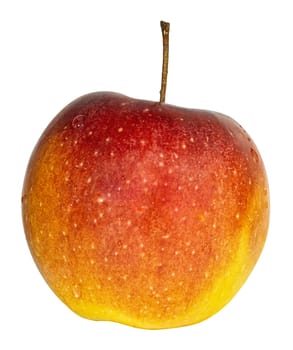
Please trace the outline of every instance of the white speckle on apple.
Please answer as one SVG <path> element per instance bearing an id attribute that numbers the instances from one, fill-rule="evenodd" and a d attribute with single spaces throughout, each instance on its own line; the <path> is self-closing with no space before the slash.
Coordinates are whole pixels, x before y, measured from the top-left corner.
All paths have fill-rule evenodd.
<path id="1" fill-rule="evenodd" d="M 110 153 L 111 158 L 112 156 L 113 158 L 115 154 L 112 150 Z"/>
<path id="2" fill-rule="evenodd" d="M 191 254 L 194 255 L 195 255 L 195 250 L 192 250 Z"/>
<path id="3" fill-rule="evenodd" d="M 91 243 L 91 248 L 92 250 L 96 249 L 96 246 L 94 242 Z"/>
<path id="4" fill-rule="evenodd" d="M 162 239 L 167 239 L 171 236 L 168 234 L 166 234 L 162 236 Z"/>
<path id="5" fill-rule="evenodd" d="M 237 220 L 240 218 L 240 214 L 238 213 L 237 212 L 235 216 Z"/>
<path id="6" fill-rule="evenodd" d="M 90 264 L 93 265 L 94 265 L 95 262 L 94 259 L 90 259 Z"/>
<path id="7" fill-rule="evenodd" d="M 107 278 L 108 281 L 111 281 L 112 279 L 111 275 L 110 277 L 109 275 Z"/>
<path id="8" fill-rule="evenodd" d="M 176 274 L 173 270 L 173 272 L 171 272 L 171 276 L 174 277 L 176 276 Z"/>
<path id="9" fill-rule="evenodd" d="M 114 254 L 114 256 L 118 256 L 119 252 L 118 254 L 118 251 L 115 251 Z"/>
<path id="10" fill-rule="evenodd" d="M 179 255 L 179 251 L 175 251 L 175 254 L 176 256 Z"/>
<path id="11" fill-rule="evenodd" d="M 131 220 L 127 220 L 127 226 L 131 226 L 132 224 Z"/>
<path id="12" fill-rule="evenodd" d="M 78 224 L 77 226 L 77 223 L 73 223 L 73 227 L 76 228 L 77 228 Z"/>
<path id="13" fill-rule="evenodd" d="M 182 149 L 186 149 L 187 147 L 185 143 L 184 143 L 181 145 Z"/>
<path id="14" fill-rule="evenodd" d="M 88 134 L 88 136 L 91 136 L 93 133 L 93 131 L 89 131 Z"/>
<path id="15" fill-rule="evenodd" d="M 145 113 L 149 112 L 149 108 L 145 108 L 145 110 L 144 108 L 142 112 Z"/>
<path id="16" fill-rule="evenodd" d="M 88 184 L 91 183 L 92 179 L 91 177 L 88 177 L 87 182 Z"/>
<path id="17" fill-rule="evenodd" d="M 121 247 L 124 249 L 127 249 L 128 248 L 127 244 L 125 244 Z"/>
<path id="18" fill-rule="evenodd" d="M 81 291 L 80 288 L 76 283 L 73 287 L 73 290 L 72 290 L 74 297 L 78 299 L 78 297 L 79 299 L 81 295 Z"/>
<path id="19" fill-rule="evenodd" d="M 99 152 L 96 150 L 94 152 L 94 156 L 97 157 Z"/>
<path id="20" fill-rule="evenodd" d="M 164 162 L 159 162 L 159 167 L 164 167 Z"/>
<path id="21" fill-rule="evenodd" d="M 194 138 L 192 137 L 189 139 L 191 143 L 194 143 Z"/>
<path id="22" fill-rule="evenodd" d="M 108 258 L 106 257 L 104 257 L 104 262 L 108 262 Z"/>
<path id="23" fill-rule="evenodd" d="M 120 127 L 117 129 L 118 133 L 120 133 L 124 130 L 122 129 L 124 128 Z"/>
<path id="24" fill-rule="evenodd" d="M 82 168 L 84 164 L 84 163 L 82 160 L 80 163 L 76 165 L 76 168 Z"/>
<path id="25" fill-rule="evenodd" d="M 104 198 L 100 197 L 97 198 L 97 203 L 101 204 L 104 203 Z"/>

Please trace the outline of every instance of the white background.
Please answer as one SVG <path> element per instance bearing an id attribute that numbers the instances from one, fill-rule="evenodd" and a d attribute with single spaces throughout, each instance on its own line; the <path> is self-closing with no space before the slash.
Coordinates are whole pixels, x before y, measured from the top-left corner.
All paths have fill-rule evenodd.
<path id="1" fill-rule="evenodd" d="M 0 4 L 0 119 L 1 164 L 0 199 L 1 226 L 0 235 L 0 349 L 167 349 L 172 347 L 186 349 L 293 349 L 293 286 L 293 238 L 292 219 L 293 215 L 292 162 L 293 139 L 292 134 L 293 104 L 293 18 L 292 1 L 182 0 L 178 1 L 150 0 L 60 1 L 6 0 Z M 259 262 L 245 285 L 233 300 L 221 311 L 210 319 L 193 326 L 161 331 L 140 330 L 114 323 L 89 321 L 76 316 L 60 302 L 47 286 L 34 265 L 25 240 L 21 219 L 20 202 L 22 183 L 28 159 L 38 138 L 51 119 L 70 101 L 87 92 L 102 90 L 114 91 L 142 99 L 158 100 L 161 74 L 161 35 L 159 23 L 161 19 L 171 22 L 170 59 L 167 102 L 181 106 L 217 110 L 234 118 L 247 130 L 257 144 L 265 163 L 270 183 L 271 201 L 271 222 L 268 238 Z"/>

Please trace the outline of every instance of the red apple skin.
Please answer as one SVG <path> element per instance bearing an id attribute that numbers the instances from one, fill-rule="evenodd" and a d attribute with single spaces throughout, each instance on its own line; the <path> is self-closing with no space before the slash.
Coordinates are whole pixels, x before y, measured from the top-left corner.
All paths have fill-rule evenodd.
<path id="1" fill-rule="evenodd" d="M 116 93 L 100 92 L 82 96 L 65 107 L 51 122 L 39 140 L 30 158 L 23 187 L 22 206 L 24 228 L 31 253 L 41 273 L 56 295 L 77 314 L 93 320 L 109 320 L 141 328 L 156 329 L 184 326 L 202 321 L 218 311 L 232 298 L 243 284 L 258 260 L 267 235 L 269 219 L 269 197 L 267 177 L 261 157 L 254 143 L 241 126 L 232 119 L 216 112 L 180 108 L 166 104 L 133 99 Z"/>

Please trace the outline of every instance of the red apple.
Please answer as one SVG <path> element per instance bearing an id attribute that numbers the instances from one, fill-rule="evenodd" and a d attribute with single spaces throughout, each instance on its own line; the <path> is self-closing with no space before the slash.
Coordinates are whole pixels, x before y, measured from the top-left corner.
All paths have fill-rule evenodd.
<path id="1" fill-rule="evenodd" d="M 244 129 L 231 118 L 216 112 L 181 108 L 162 103 L 138 100 L 114 93 L 102 92 L 85 95 L 72 102 L 60 112 L 44 131 L 31 156 L 25 177 L 22 201 L 23 221 L 27 239 L 32 255 L 41 273 L 56 295 L 75 312 L 89 319 L 114 321 L 137 327 L 154 329 L 175 327 L 197 323 L 211 316 L 229 302 L 245 281 L 258 260 L 267 235 L 269 216 L 269 203 L 268 184 L 263 162 L 255 145 Z"/>

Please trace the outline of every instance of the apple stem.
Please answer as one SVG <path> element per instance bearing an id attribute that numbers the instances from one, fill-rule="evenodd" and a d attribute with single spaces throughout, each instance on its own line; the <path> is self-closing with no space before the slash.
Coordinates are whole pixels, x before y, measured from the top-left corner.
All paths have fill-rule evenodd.
<path id="1" fill-rule="evenodd" d="M 167 22 L 162 21 L 160 22 L 163 40 L 163 57 L 162 74 L 161 83 L 160 98 L 160 102 L 163 103 L 165 102 L 167 83 L 168 68 L 169 56 L 169 38 L 170 24 Z"/>

